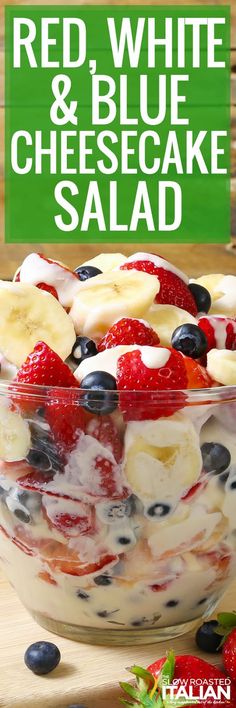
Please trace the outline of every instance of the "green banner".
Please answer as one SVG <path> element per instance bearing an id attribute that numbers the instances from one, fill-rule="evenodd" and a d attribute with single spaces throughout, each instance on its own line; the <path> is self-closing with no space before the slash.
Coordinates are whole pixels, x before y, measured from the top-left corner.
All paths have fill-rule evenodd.
<path id="1" fill-rule="evenodd" d="M 230 8 L 223 6 L 135 6 L 66 6 L 6 6 L 6 110 L 5 165 L 6 189 L 5 238 L 7 243 L 146 242 L 227 242 L 230 230 L 229 175 L 230 145 L 229 139 L 230 117 Z"/>

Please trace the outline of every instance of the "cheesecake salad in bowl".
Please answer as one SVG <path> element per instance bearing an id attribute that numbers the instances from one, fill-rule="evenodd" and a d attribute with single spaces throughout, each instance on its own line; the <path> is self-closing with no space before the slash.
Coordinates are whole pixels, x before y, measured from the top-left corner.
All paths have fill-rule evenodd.
<path id="1" fill-rule="evenodd" d="M 62 263 L 37 253 L 28 254 L 11 282 L 0 281 L 0 554 L 8 577 L 26 608 L 41 625 L 51 631 L 81 641 L 102 644 L 150 643 L 187 632 L 199 618 L 209 616 L 236 573 L 236 276 L 220 274 L 205 275 L 195 281 L 159 255 L 140 252 L 127 258 L 119 253 L 101 254 L 72 270 Z"/>

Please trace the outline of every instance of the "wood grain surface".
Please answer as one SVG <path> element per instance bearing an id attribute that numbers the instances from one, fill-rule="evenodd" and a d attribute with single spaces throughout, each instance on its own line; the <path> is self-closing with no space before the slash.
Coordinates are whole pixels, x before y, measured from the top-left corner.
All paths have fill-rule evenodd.
<path id="1" fill-rule="evenodd" d="M 221 666 L 221 656 L 209 656 L 197 650 L 192 632 L 173 641 L 142 647 L 125 648 L 95 647 L 76 643 L 53 635 L 42 629 L 34 622 L 20 603 L 14 591 L 0 573 L 0 601 L 1 613 L 0 628 L 1 632 L 0 651 L 0 708 L 65 708 L 74 703 L 82 703 L 88 708 L 119 708 L 119 697 L 121 693 L 118 681 L 129 680 L 126 668 L 134 663 L 146 666 L 158 658 L 164 655 L 167 649 L 173 648 L 176 653 L 194 653 Z M 30 643 L 43 639 L 56 642 L 61 652 L 62 661 L 55 671 L 44 677 L 35 676 L 25 667 L 23 659 L 25 650 Z M 236 608 L 236 586 L 234 583 L 220 605 L 223 610 Z"/>

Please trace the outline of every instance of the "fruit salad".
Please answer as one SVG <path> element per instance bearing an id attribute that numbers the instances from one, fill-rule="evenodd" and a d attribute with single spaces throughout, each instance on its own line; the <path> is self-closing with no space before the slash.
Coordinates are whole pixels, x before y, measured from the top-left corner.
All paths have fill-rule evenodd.
<path id="1" fill-rule="evenodd" d="M 188 629 L 192 622 L 211 613 L 236 571 L 236 447 L 235 430 L 236 406 L 236 275 L 212 274 L 193 280 L 159 255 L 141 252 L 127 258 L 120 253 L 101 254 L 71 271 L 66 265 L 37 253 L 28 254 L 11 282 L 0 282 L 0 552 L 8 576 L 26 607 L 41 624 L 51 630 L 78 639 L 103 643 L 148 642 L 178 634 Z"/>

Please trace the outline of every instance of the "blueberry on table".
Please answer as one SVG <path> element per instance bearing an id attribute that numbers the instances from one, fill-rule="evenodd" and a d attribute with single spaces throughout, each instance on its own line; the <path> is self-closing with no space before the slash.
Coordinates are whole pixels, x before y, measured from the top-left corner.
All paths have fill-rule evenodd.
<path id="1" fill-rule="evenodd" d="M 206 353 L 207 349 L 207 339 L 205 334 L 201 328 L 194 324 L 189 323 L 178 326 L 174 331 L 171 338 L 171 344 L 173 348 L 185 355 L 194 359 L 200 358 Z"/>
<path id="2" fill-rule="evenodd" d="M 207 473 L 216 474 L 220 474 L 226 470 L 229 466 L 231 461 L 231 455 L 228 449 L 223 445 L 219 443 L 211 442 L 206 442 L 202 444 L 201 449 L 202 458 L 204 471 Z"/>
<path id="3" fill-rule="evenodd" d="M 74 362 L 78 366 L 84 359 L 89 358 L 94 356 L 98 353 L 97 348 L 95 342 L 87 337 L 77 336 L 75 343 L 72 349 L 71 356 Z"/>
<path id="4" fill-rule="evenodd" d="M 218 623 L 215 619 L 202 624 L 197 631 L 195 639 L 196 639 L 196 643 L 199 648 L 204 651 L 210 653 L 215 653 L 219 650 L 222 639 L 221 635 L 217 634 Z"/>
<path id="5" fill-rule="evenodd" d="M 84 265 L 85 266 L 80 266 L 75 269 L 74 271 L 78 277 L 80 281 L 84 281 L 102 273 L 102 271 L 94 266 Z"/>
<path id="6" fill-rule="evenodd" d="M 54 670 L 59 663 L 61 658 L 60 652 L 57 646 L 53 643 L 45 641 L 40 641 L 34 643 L 28 647 L 25 653 L 24 657 L 24 661 L 27 667 L 34 673 L 38 675 L 45 675 Z"/>
<path id="7" fill-rule="evenodd" d="M 196 304 L 198 312 L 200 312 L 206 314 L 209 312 L 211 305 L 211 297 L 209 291 L 203 286 L 199 284 L 195 283 L 190 283 L 188 287 L 192 294 Z"/>
<path id="8" fill-rule="evenodd" d="M 80 388 L 88 393 L 84 393 L 81 398 L 81 404 L 88 412 L 99 414 L 108 414 L 114 411 L 118 405 L 118 401 L 116 381 L 115 377 L 109 373 L 102 371 L 95 371 L 90 373 L 81 381 Z"/>

